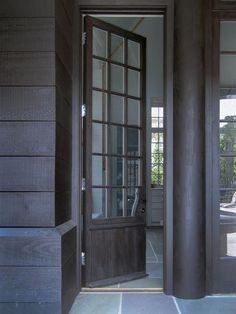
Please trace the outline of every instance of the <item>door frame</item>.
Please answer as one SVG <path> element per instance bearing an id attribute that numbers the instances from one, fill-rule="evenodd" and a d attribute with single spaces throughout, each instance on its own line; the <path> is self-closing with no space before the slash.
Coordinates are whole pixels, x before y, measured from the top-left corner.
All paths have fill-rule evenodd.
<path id="1" fill-rule="evenodd" d="M 163 14 L 165 19 L 164 28 L 164 83 L 165 119 L 165 126 L 164 130 L 165 136 L 165 158 L 164 171 L 165 175 L 164 190 L 164 259 L 163 263 L 164 271 L 164 292 L 167 294 L 173 294 L 173 53 L 174 31 L 174 5 L 172 0 L 151 0 L 148 5 L 146 0 L 135 1 L 131 0 L 121 0 L 117 6 L 117 1 L 113 0 L 95 1 L 97 0 L 77 0 L 74 14 L 73 37 L 74 41 L 73 54 L 73 62 L 74 66 L 73 79 L 73 106 L 72 111 L 73 115 L 72 124 L 72 135 L 73 139 L 72 158 L 72 198 L 73 218 L 77 224 L 77 276 L 79 289 L 81 290 L 81 273 L 82 269 L 81 264 L 82 244 L 81 246 L 83 228 L 82 209 L 82 147 L 82 127 L 81 110 L 83 103 L 82 81 L 83 77 L 83 68 L 82 35 L 83 14 L 125 14 L 130 15 L 134 14 L 149 15 Z"/>

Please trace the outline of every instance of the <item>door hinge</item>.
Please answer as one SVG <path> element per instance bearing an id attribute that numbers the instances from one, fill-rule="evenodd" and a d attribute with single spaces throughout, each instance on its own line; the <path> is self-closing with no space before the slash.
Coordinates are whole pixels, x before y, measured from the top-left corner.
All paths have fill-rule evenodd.
<path id="1" fill-rule="evenodd" d="M 86 182 L 85 178 L 82 178 L 82 191 L 86 190 Z"/>
<path id="2" fill-rule="evenodd" d="M 86 43 L 86 38 L 87 36 L 86 32 L 83 32 L 82 37 L 82 44 L 85 45 Z"/>
<path id="3" fill-rule="evenodd" d="M 86 116 L 86 106 L 84 103 L 81 108 L 81 116 L 84 117 Z"/>
<path id="4" fill-rule="evenodd" d="M 85 254 L 83 251 L 81 254 L 81 262 L 82 266 L 85 266 L 86 264 Z"/>

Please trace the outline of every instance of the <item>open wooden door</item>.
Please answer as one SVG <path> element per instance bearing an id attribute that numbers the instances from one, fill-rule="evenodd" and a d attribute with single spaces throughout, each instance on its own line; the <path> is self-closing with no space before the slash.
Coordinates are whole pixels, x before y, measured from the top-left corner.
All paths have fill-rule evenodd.
<path id="1" fill-rule="evenodd" d="M 86 262 L 84 268 L 84 286 L 93 287 L 105 285 L 141 277 L 145 275 L 145 250 L 146 246 L 145 231 L 145 122 L 146 42 L 145 38 L 94 18 L 87 16 L 85 20 L 86 43 L 84 50 L 85 58 L 84 99 L 86 106 L 86 116 L 84 120 L 84 176 L 85 180 L 84 203 L 84 249 Z"/>

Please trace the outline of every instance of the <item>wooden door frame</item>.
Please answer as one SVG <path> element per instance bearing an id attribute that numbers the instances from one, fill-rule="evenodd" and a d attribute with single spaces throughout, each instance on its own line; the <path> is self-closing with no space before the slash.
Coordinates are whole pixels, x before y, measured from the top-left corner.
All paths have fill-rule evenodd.
<path id="1" fill-rule="evenodd" d="M 77 274 L 79 288 L 81 289 L 81 260 L 82 218 L 82 195 L 81 191 L 82 173 L 82 168 L 81 164 L 82 156 L 82 129 L 81 108 L 83 103 L 82 82 L 83 75 L 82 60 L 82 32 L 83 14 L 136 14 L 148 15 L 163 14 L 165 18 L 164 31 L 164 54 L 165 58 L 164 65 L 165 91 L 164 95 L 165 103 L 165 156 L 164 212 L 164 292 L 167 294 L 173 294 L 173 55 L 174 21 L 174 5 L 172 0 L 150 0 L 148 5 L 146 0 L 120 0 L 117 6 L 117 1 L 109 0 L 98 1 L 94 0 L 77 0 L 74 15 L 74 47 L 73 51 L 74 57 L 73 92 L 73 113 L 72 128 L 73 132 L 72 167 L 72 184 L 73 188 L 72 195 L 73 218 L 77 224 Z"/>

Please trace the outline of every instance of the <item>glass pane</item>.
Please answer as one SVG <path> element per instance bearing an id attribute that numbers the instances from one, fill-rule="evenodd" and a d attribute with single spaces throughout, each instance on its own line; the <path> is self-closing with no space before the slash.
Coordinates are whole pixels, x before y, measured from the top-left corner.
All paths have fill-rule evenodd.
<path id="1" fill-rule="evenodd" d="M 128 159 L 127 162 L 127 174 L 128 186 L 136 186 L 140 185 L 140 160 L 138 159 Z"/>
<path id="2" fill-rule="evenodd" d="M 124 38 L 114 34 L 111 34 L 111 60 L 122 63 L 124 63 Z"/>
<path id="3" fill-rule="evenodd" d="M 107 126 L 99 123 L 92 123 L 92 152 L 95 153 L 106 153 L 107 151 L 107 145 L 106 141 L 107 137 Z"/>
<path id="4" fill-rule="evenodd" d="M 225 120 L 232 121 L 236 120 L 236 99 L 221 99 L 220 102 L 220 120 Z"/>
<path id="5" fill-rule="evenodd" d="M 228 190 L 224 191 L 220 191 L 220 252 L 221 256 L 236 256 L 236 190 Z"/>
<path id="6" fill-rule="evenodd" d="M 103 61 L 95 59 L 93 59 L 93 87 L 99 88 L 102 89 L 107 89 L 107 63 Z"/>
<path id="7" fill-rule="evenodd" d="M 111 180 L 111 185 L 123 185 L 124 171 L 124 159 L 122 158 L 116 157 L 112 157 L 110 158 L 110 162 Z"/>
<path id="8" fill-rule="evenodd" d="M 92 119 L 94 120 L 107 121 L 107 95 L 108 94 L 97 91 L 93 91 L 92 96 Z"/>
<path id="9" fill-rule="evenodd" d="M 110 126 L 110 144 L 111 154 L 120 155 L 124 154 L 123 153 L 123 129 L 125 128 L 118 126 Z"/>
<path id="10" fill-rule="evenodd" d="M 122 93 L 124 93 L 124 67 L 111 64 L 111 91 Z"/>
<path id="11" fill-rule="evenodd" d="M 220 160 L 220 187 L 223 188 L 236 188 L 236 157 L 221 157 Z"/>
<path id="12" fill-rule="evenodd" d="M 235 86 L 236 80 L 236 56 L 234 55 L 221 55 L 220 60 L 220 84 L 222 87 L 225 86 L 229 87 L 231 86 Z"/>
<path id="13" fill-rule="evenodd" d="M 223 51 L 236 51 L 236 21 L 221 21 L 220 24 L 220 50 Z"/>
<path id="14" fill-rule="evenodd" d="M 92 219 L 101 219 L 106 218 L 107 206 L 106 207 L 107 201 L 107 191 L 106 189 L 98 188 L 93 188 L 92 191 Z"/>
<path id="15" fill-rule="evenodd" d="M 124 210 L 124 190 L 120 188 L 113 188 L 111 189 L 110 190 L 110 195 L 109 193 L 110 199 L 110 203 L 109 201 L 110 206 L 109 207 L 109 217 L 116 217 L 123 216 Z"/>
<path id="16" fill-rule="evenodd" d="M 140 196 L 140 188 L 128 188 L 127 191 L 127 216 L 135 216 L 137 215 L 138 207 Z"/>
<path id="17" fill-rule="evenodd" d="M 128 94 L 132 96 L 139 97 L 140 97 L 140 73 L 137 71 L 132 70 L 128 69 Z"/>
<path id="18" fill-rule="evenodd" d="M 140 68 L 140 44 L 136 42 L 129 40 L 128 41 L 128 65 L 135 67 Z"/>
<path id="19" fill-rule="evenodd" d="M 131 99 L 128 99 L 128 124 L 131 125 L 140 125 L 140 101 Z"/>
<path id="20" fill-rule="evenodd" d="M 236 152 L 236 123 L 232 122 L 227 122 L 229 123 L 220 123 L 220 149 L 221 153 L 223 153 Z"/>
<path id="21" fill-rule="evenodd" d="M 107 32 L 105 31 L 94 27 L 93 30 L 93 55 L 95 55 L 101 57 L 107 58 Z"/>
<path id="22" fill-rule="evenodd" d="M 124 122 L 124 97 L 113 95 L 111 95 L 111 99 L 110 114 L 110 121 L 114 123 L 118 123 L 123 124 Z"/>
<path id="23" fill-rule="evenodd" d="M 92 156 L 92 185 L 97 185 L 101 186 L 102 185 L 106 185 L 107 181 L 107 172 L 106 157 L 102 156 Z"/>
<path id="24" fill-rule="evenodd" d="M 130 156 L 140 156 L 140 132 L 138 129 L 134 128 L 127 128 L 127 154 Z"/>

